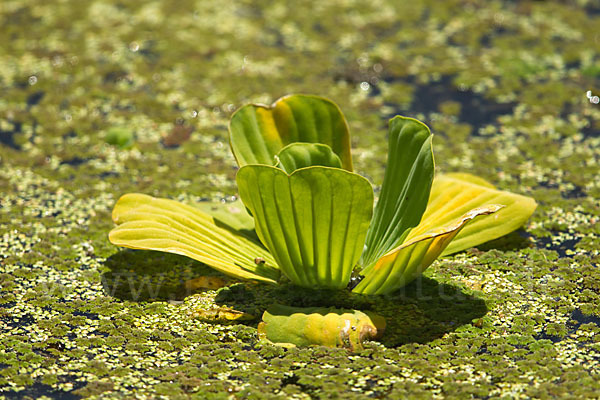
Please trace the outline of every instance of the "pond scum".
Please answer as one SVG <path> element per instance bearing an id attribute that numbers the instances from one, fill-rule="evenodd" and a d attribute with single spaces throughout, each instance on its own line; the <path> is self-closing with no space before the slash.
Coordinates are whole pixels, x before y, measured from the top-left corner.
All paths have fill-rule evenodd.
<path id="1" fill-rule="evenodd" d="M 600 7 L 596 1 L 514 2 L 345 1 L 317 2 L 303 10 L 271 2 L 164 1 L 80 2 L 5 1 L 0 6 L 0 287 L 0 398 L 157 398 L 340 398 L 597 397 L 600 392 L 600 223 L 600 108 L 587 93 L 600 94 Z M 172 255 L 121 250 L 107 242 L 112 207 L 122 193 L 141 192 L 193 204 L 234 200 L 236 165 L 227 148 L 227 122 L 232 112 L 247 102 L 270 103 L 285 93 L 304 93 L 324 95 L 339 104 L 350 124 L 355 170 L 381 184 L 386 150 L 385 126 L 388 118 L 399 113 L 424 120 L 433 130 L 437 167 L 445 172 L 470 171 L 504 189 L 534 197 L 540 206 L 523 230 L 499 240 L 434 262 L 421 279 L 387 297 L 377 298 L 241 283 L 218 275 L 195 261 Z M 387 319 L 386 335 L 381 342 L 370 342 L 358 353 L 320 347 L 286 349 L 259 342 L 255 328 L 264 309 L 274 302 L 299 306 L 332 306 L 374 311 Z"/>

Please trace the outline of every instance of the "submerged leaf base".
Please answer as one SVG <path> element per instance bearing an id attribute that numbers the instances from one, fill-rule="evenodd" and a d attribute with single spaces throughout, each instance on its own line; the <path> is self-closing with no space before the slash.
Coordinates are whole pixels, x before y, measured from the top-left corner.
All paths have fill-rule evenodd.
<path id="1" fill-rule="evenodd" d="M 377 339 L 382 336 L 386 325 L 385 319 L 379 315 L 368 311 L 364 312 L 355 310 L 316 307 L 306 308 L 292 307 L 274 304 L 263 313 L 263 320 L 258 327 L 259 338 L 284 347 L 319 345 L 330 347 L 339 347 L 354 351 L 362 350 L 364 340 Z"/>

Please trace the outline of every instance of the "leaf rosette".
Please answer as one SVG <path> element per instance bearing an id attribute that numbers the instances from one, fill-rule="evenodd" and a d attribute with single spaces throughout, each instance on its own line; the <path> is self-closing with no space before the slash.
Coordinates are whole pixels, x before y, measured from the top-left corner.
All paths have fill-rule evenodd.
<path id="1" fill-rule="evenodd" d="M 416 279 L 441 255 L 454 253 L 500 237 L 522 226 L 537 207 L 532 198 L 496 189 L 483 179 L 467 174 L 451 174 L 435 176 L 431 132 L 426 125 L 415 119 L 397 116 L 390 120 L 387 166 L 379 197 L 375 205 L 372 185 L 362 176 L 353 172 L 348 125 L 341 111 L 333 102 L 317 96 L 291 95 L 280 99 L 271 106 L 249 105 L 240 108 L 231 118 L 229 127 L 231 149 L 240 168 L 236 177 L 242 204 L 197 208 L 169 200 L 138 194 L 127 194 L 120 198 L 112 214 L 117 227 L 108 235 L 111 242 L 120 246 L 181 254 L 198 260 L 230 276 L 276 284 L 284 278 L 299 286 L 341 289 L 347 286 L 354 270 L 364 277 L 352 291 L 364 294 L 388 294 Z"/>

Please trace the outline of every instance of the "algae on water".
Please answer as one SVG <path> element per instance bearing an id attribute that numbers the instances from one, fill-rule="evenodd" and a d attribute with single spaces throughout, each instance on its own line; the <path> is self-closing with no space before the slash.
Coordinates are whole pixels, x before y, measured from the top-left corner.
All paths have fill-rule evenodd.
<path id="1" fill-rule="evenodd" d="M 323 2 L 293 9 L 271 2 L 171 1 L 147 2 L 7 0 L 0 7 L 0 251 L 0 395 L 8 397 L 206 397 L 272 398 L 347 397 L 594 397 L 600 389 L 597 377 L 600 329 L 599 218 L 600 109 L 585 96 L 587 91 L 600 94 L 598 41 L 599 9 L 594 1 L 447 2 Z M 333 99 L 346 113 L 353 136 L 354 169 L 379 186 L 383 179 L 386 146 L 385 125 L 391 115 L 404 114 L 425 121 L 433 130 L 437 167 L 444 172 L 469 171 L 504 189 L 534 197 L 540 204 L 526 230 L 488 245 L 438 260 L 419 281 L 388 297 L 371 303 L 347 295 L 242 284 L 188 295 L 182 284 L 209 271 L 198 263 L 178 256 L 120 251 L 106 240 L 113 205 L 122 193 L 142 192 L 192 204 L 235 199 L 235 163 L 228 150 L 227 121 L 234 110 L 249 102 L 271 103 L 285 93 L 314 93 Z M 343 349 L 307 348 L 286 349 L 257 343 L 255 320 L 237 324 L 212 324 L 189 317 L 196 310 L 226 307 L 257 316 L 275 301 L 285 305 L 355 307 L 383 314 L 388 323 L 382 344 L 367 342 L 363 351 L 351 356 Z M 104 133 L 116 125 L 135 131 L 135 145 L 127 150 L 106 143 Z M 162 142 L 182 120 L 194 129 L 189 138 L 172 148 Z"/>

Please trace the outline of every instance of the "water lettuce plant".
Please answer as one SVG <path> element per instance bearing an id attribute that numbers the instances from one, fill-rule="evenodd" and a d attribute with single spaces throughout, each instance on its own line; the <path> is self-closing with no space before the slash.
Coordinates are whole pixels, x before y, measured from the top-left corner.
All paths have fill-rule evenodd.
<path id="1" fill-rule="evenodd" d="M 415 279 L 439 256 L 460 251 L 502 236 L 522 226 L 536 208 L 536 202 L 529 197 L 498 190 L 485 180 L 469 174 L 448 174 L 435 177 L 431 133 L 428 127 L 415 119 L 397 116 L 389 121 L 389 146 L 386 172 L 375 206 L 373 186 L 368 180 L 353 171 L 348 124 L 339 108 L 331 101 L 317 96 L 291 95 L 280 99 L 270 106 L 252 104 L 242 107 L 232 115 L 229 127 L 231 149 L 239 166 L 236 178 L 241 202 L 200 209 L 174 201 L 135 193 L 122 196 L 113 209 L 113 219 L 117 226 L 109 234 L 110 241 L 118 246 L 175 253 L 194 258 L 232 277 L 273 283 L 288 281 L 303 287 L 338 289 L 346 288 L 354 272 L 363 278 L 352 291 L 368 295 L 390 293 Z"/>

